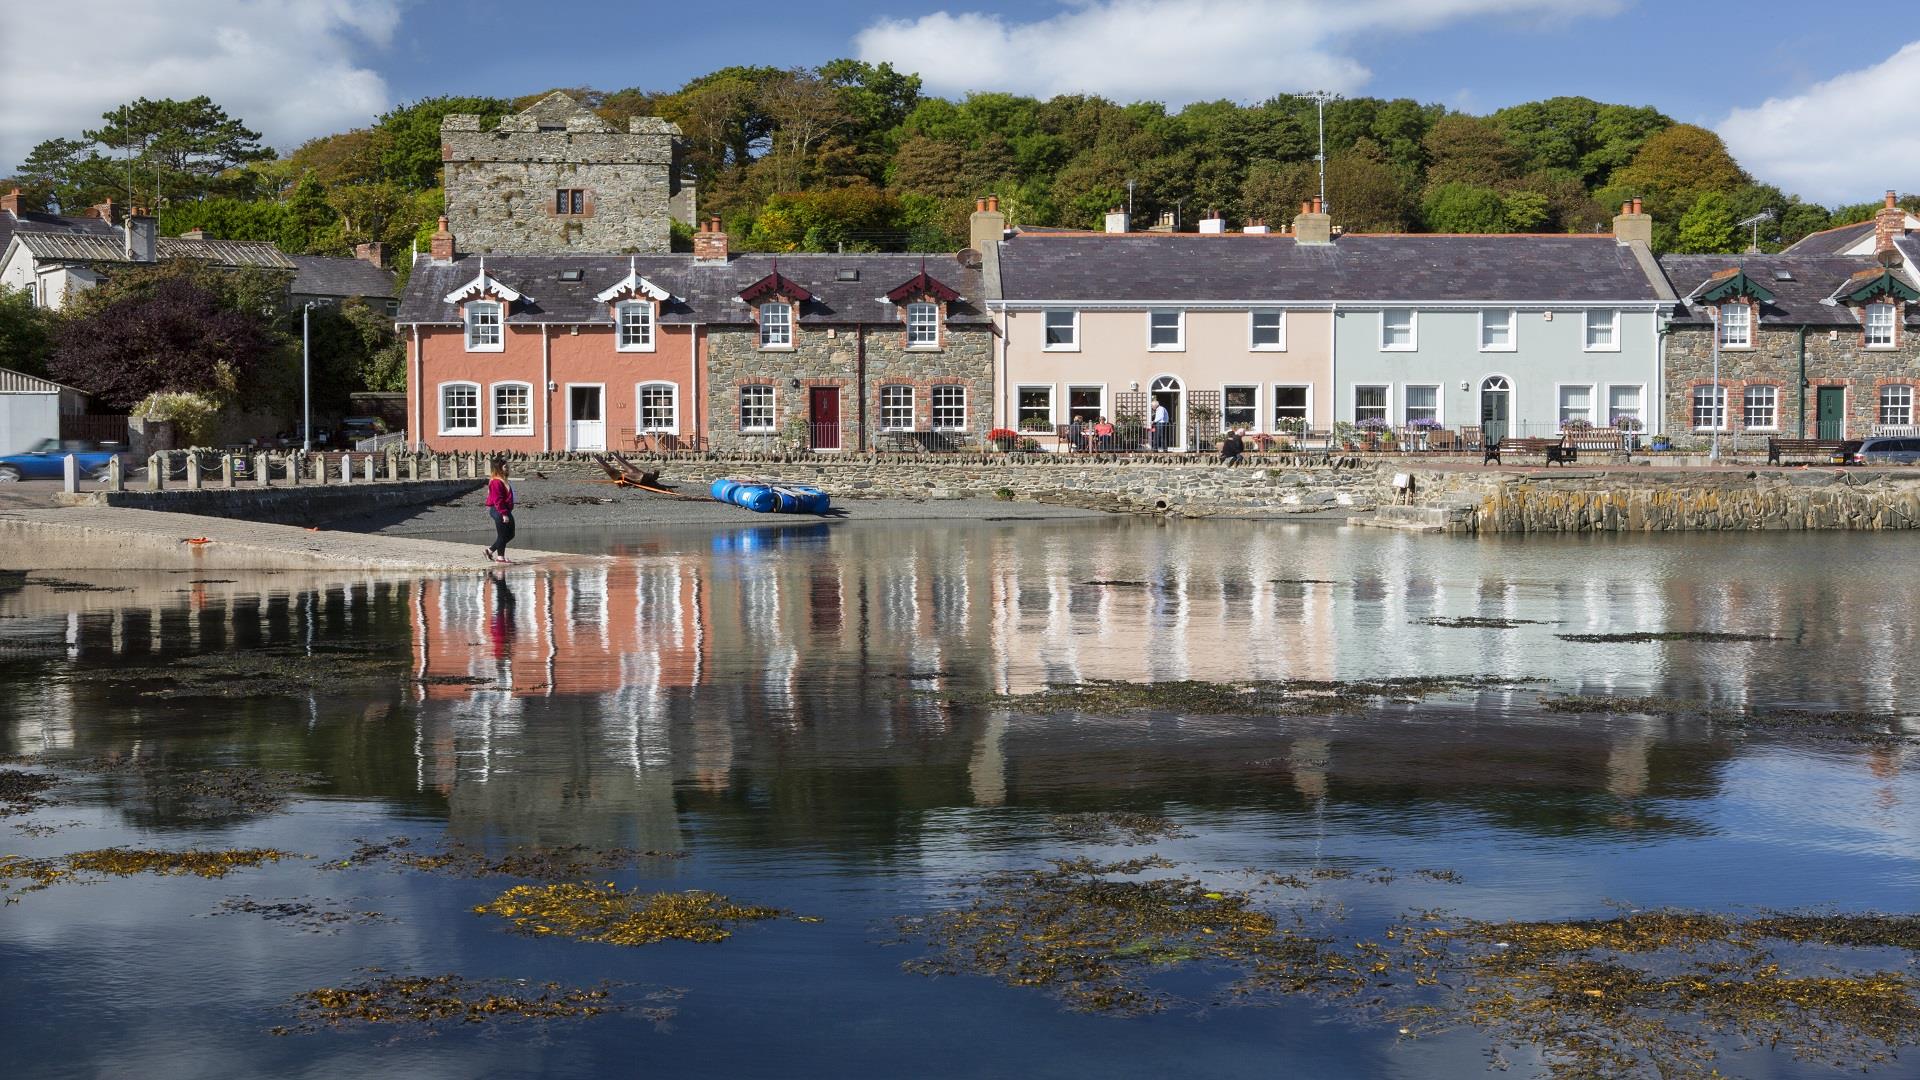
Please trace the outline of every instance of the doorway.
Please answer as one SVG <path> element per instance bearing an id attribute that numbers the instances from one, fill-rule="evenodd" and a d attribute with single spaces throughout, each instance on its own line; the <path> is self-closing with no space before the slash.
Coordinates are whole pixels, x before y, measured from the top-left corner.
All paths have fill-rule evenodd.
<path id="1" fill-rule="evenodd" d="M 1152 406 L 1165 406 L 1169 423 L 1156 450 L 1177 450 L 1185 448 L 1183 398 L 1183 385 L 1177 377 L 1166 375 L 1155 379 L 1149 388 Z M 1148 421 L 1150 425 L 1153 413 L 1149 413 Z"/>
<path id="2" fill-rule="evenodd" d="M 603 406 L 604 390 L 603 385 L 568 385 L 568 449 L 576 451 L 603 451 L 605 447 L 605 426 Z"/>
<path id="3" fill-rule="evenodd" d="M 1845 438 L 1845 388 L 1837 386 L 1822 386 L 1817 388 L 1817 438 L 1821 440 L 1839 440 Z"/>
<path id="4" fill-rule="evenodd" d="M 1483 442 L 1491 444 L 1507 437 L 1510 424 L 1510 412 L 1512 389 L 1511 383 L 1506 377 L 1495 375 L 1486 378 L 1482 383 L 1480 416 Z"/>
<path id="5" fill-rule="evenodd" d="M 839 387 L 811 387 L 809 393 L 810 447 L 815 450 L 839 450 L 841 446 L 841 435 L 839 411 L 840 401 Z"/>

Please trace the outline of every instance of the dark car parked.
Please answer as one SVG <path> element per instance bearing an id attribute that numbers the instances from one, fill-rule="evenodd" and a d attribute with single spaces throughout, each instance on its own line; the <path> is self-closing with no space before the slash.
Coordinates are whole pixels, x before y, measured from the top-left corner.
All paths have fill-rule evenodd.
<path id="1" fill-rule="evenodd" d="M 1842 445 L 1841 454 L 1844 463 L 1858 465 L 1907 465 L 1920 464 L 1920 437 L 1887 437 L 1883 436 L 1848 442 Z"/>

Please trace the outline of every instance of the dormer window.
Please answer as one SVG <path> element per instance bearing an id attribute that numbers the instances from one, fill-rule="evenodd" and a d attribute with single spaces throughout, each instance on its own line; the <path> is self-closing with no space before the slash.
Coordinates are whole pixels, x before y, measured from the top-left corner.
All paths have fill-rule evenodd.
<path id="1" fill-rule="evenodd" d="M 470 352 L 503 351 L 503 305 L 495 301 L 483 301 L 475 300 L 465 305 L 466 349 Z"/>
<path id="2" fill-rule="evenodd" d="M 615 305 L 617 329 L 617 350 L 625 352 L 650 352 L 655 350 L 654 321 L 654 305 L 649 301 L 627 301 Z"/>
<path id="3" fill-rule="evenodd" d="M 1718 322 L 1721 348 L 1750 348 L 1752 343 L 1752 309 L 1744 303 L 1722 305 Z"/>
<path id="4" fill-rule="evenodd" d="M 936 348 L 940 346 L 939 323 L 940 308 L 936 302 L 916 302 L 906 305 L 907 327 L 907 344 L 909 348 Z"/>
<path id="5" fill-rule="evenodd" d="M 778 300 L 759 305 L 759 347 L 780 349 L 793 347 L 792 328 L 792 307 L 788 304 Z"/>
<path id="6" fill-rule="evenodd" d="M 1868 348 L 1891 349 L 1895 344 L 1896 307 L 1889 303 L 1876 303 L 1867 306 L 1865 324 L 1865 343 Z"/>

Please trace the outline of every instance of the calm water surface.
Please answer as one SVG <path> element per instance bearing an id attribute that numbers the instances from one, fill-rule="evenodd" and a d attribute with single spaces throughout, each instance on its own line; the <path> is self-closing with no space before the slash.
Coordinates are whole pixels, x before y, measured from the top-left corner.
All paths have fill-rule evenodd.
<path id="1" fill-rule="evenodd" d="M 649 1075 L 766 1076 L 1479 1076 L 1487 1040 L 1469 1031 L 1413 1042 L 1306 1000 L 1261 1007 L 1182 1007 L 1144 1019 L 1073 1014 L 1042 993 L 978 978 L 928 978 L 900 970 L 921 948 L 895 942 L 894 919 L 950 904 L 956 884 L 987 869 L 1038 867 L 1049 857 L 1166 855 L 1188 872 L 1395 867 L 1392 883 L 1328 882 L 1354 935 L 1433 907 L 1490 919 L 1605 916 L 1611 902 L 1740 911 L 1807 906 L 1912 911 L 1920 897 L 1920 777 L 1912 741 L 1875 744 L 1729 733 L 1696 721 L 1565 717 L 1538 708 L 1541 693 L 1680 697 L 1737 705 L 1920 712 L 1920 548 L 1898 536 L 1601 538 L 1456 541 L 1312 525 L 1108 522 L 821 526 L 615 535 L 528 530 L 526 545 L 614 552 L 607 565 L 444 580 L 311 583 L 290 575 L 89 576 L 107 592 L 36 583 L 0 597 L 0 752 L 58 760 L 139 754 L 177 766 L 242 765 L 318 775 L 281 811 L 189 818 L 136 784 L 79 774 L 40 812 L 0 820 L 0 853 L 37 856 L 122 844 L 168 848 L 271 846 L 338 861 L 362 838 L 672 848 L 686 857 L 604 875 L 624 886 L 703 888 L 824 918 L 746 925 L 724 944 L 633 948 L 518 937 L 469 912 L 512 882 L 288 862 L 214 880 L 142 877 L 54 887 L 0 908 L 0 1027 L 12 1076 Z M 627 1013 L 555 1027 L 409 1038 L 365 1030 L 273 1038 L 294 993 L 364 978 L 364 970 L 683 987 L 678 1014 L 662 1027 Z M 1546 681 L 1326 719 L 1030 716 L 947 700 L 952 692 L 1024 692 L 1077 680 L 1355 679 L 1405 675 L 1497 675 Z M 195 654 L 274 647 L 371 646 L 406 661 L 414 677 L 289 696 L 160 699 L 111 674 Z M 1190 835 L 1135 848 L 1073 844 L 1048 825 L 1054 813 L 1122 809 L 1171 817 Z M 208 917 L 225 897 L 339 900 L 392 918 L 323 935 L 246 915 Z M 1667 630 L 1772 633 L 1771 642 L 1580 644 L 1555 634 Z M 1827 1076 L 1783 1054 L 1749 1052 L 1722 1061 L 1733 1075 Z M 1539 621 L 1507 630 L 1436 628 L 1421 619 L 1470 615 Z M 1456 870 L 1457 885 L 1413 876 L 1415 867 Z"/>

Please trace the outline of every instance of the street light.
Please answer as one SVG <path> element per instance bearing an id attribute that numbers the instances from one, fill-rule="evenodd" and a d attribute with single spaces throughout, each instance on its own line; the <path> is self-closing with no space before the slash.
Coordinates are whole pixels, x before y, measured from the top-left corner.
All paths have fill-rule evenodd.
<path id="1" fill-rule="evenodd" d="M 317 301 L 308 301 L 303 305 L 302 322 L 302 345 L 303 407 L 302 446 L 303 452 L 311 452 L 312 436 L 310 398 L 310 342 L 309 325 L 310 311 L 321 304 Z"/>

